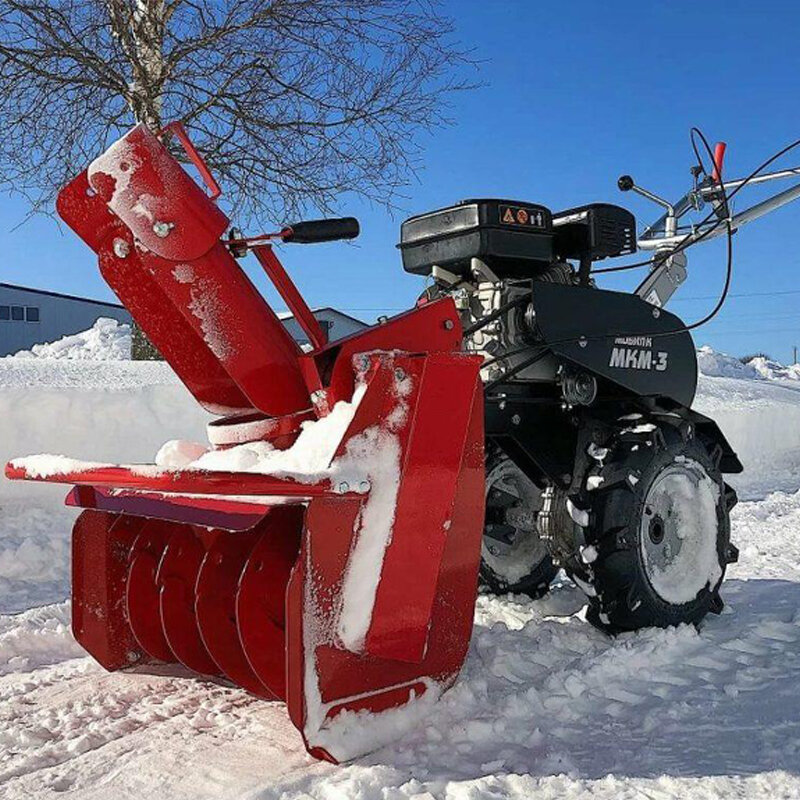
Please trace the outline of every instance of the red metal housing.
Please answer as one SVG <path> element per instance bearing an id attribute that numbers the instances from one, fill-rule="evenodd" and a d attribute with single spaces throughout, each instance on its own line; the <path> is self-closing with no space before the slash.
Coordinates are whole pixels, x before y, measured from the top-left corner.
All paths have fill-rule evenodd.
<path id="1" fill-rule="evenodd" d="M 345 401 L 351 417 L 321 474 L 284 474 L 88 464 L 19 458 L 5 467 L 8 478 L 52 481 L 74 485 L 67 502 L 83 508 L 73 532 L 73 631 L 78 641 L 108 670 L 173 662 L 202 675 L 222 676 L 258 696 L 283 699 L 311 754 L 332 760 L 347 759 L 382 743 L 378 726 L 367 736 L 353 736 L 353 724 L 370 729 L 371 714 L 354 717 L 344 711 L 392 714 L 396 708 L 424 707 L 455 680 L 465 657 L 471 632 L 483 522 L 483 409 L 480 358 L 460 353 L 461 330 L 452 300 L 430 303 L 346 339 L 328 342 L 269 245 L 257 245 L 257 256 L 316 347 L 303 355 L 220 240 L 229 222 L 206 193 L 190 179 L 156 136 L 139 125 L 63 189 L 57 202 L 60 215 L 97 254 L 103 275 L 200 404 L 227 417 L 209 426 L 213 446 L 222 449 L 266 439 L 279 449 L 291 448 L 301 429 Z"/>

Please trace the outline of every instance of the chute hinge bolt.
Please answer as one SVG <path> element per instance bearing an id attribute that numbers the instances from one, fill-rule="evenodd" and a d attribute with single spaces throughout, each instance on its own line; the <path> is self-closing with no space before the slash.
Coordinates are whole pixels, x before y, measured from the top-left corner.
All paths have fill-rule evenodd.
<path id="1" fill-rule="evenodd" d="M 156 221 L 153 225 L 153 233 L 160 238 L 166 238 L 174 227 L 174 223 L 160 221 Z"/>

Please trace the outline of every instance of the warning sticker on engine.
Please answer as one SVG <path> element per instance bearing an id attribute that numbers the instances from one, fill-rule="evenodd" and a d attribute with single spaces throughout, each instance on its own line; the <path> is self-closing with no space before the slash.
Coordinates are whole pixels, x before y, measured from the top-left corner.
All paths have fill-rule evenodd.
<path id="1" fill-rule="evenodd" d="M 545 215 L 541 210 L 533 209 L 527 209 L 522 207 L 499 205 L 499 213 L 501 222 L 505 224 L 510 225 L 529 227 L 544 228 L 546 224 Z"/>

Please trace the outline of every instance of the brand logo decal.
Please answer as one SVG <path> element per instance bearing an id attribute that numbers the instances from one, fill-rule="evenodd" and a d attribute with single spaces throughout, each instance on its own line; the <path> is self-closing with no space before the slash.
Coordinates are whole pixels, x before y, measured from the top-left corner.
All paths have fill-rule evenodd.
<path id="1" fill-rule="evenodd" d="M 609 367 L 620 369 L 654 371 L 666 371 L 668 364 L 668 353 L 664 351 L 654 351 L 652 337 L 619 337 L 614 340 L 614 346 L 610 354 Z"/>

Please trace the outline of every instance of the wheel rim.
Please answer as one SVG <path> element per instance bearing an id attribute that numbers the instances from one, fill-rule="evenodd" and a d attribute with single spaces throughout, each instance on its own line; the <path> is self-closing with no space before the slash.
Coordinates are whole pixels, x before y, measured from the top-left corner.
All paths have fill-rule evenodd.
<path id="1" fill-rule="evenodd" d="M 540 538 L 536 522 L 542 503 L 542 492 L 510 459 L 504 458 L 487 472 L 486 483 L 486 525 L 482 545 L 482 559 L 489 569 L 510 586 L 527 577 L 548 554 L 546 543 Z"/>
<path id="2" fill-rule="evenodd" d="M 685 457 L 680 458 L 661 470 L 652 481 L 645 496 L 639 532 L 640 547 L 647 578 L 653 590 L 665 602 L 678 605 L 693 601 L 702 589 L 716 586 L 723 574 L 717 550 L 719 523 L 717 512 L 720 489 L 701 464 Z"/>

